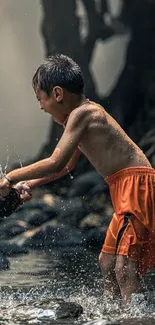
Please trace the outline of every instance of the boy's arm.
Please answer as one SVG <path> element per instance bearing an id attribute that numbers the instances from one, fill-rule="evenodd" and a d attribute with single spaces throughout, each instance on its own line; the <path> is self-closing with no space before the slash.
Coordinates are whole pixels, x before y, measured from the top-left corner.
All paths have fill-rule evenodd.
<path id="1" fill-rule="evenodd" d="M 83 109 L 76 109 L 72 111 L 69 117 L 67 125 L 61 138 L 52 155 L 48 158 L 35 163 L 25 167 L 14 170 L 7 174 L 6 176 L 12 183 L 16 183 L 20 181 L 24 181 L 46 177 L 48 177 L 52 174 L 59 173 L 67 164 L 73 155 L 76 150 L 83 135 L 86 130 L 87 126 L 87 119 L 88 111 Z M 0 184 L 1 189 L 6 186 L 4 179 L 4 185 Z"/>
<path id="2" fill-rule="evenodd" d="M 31 189 L 36 187 L 39 186 L 43 185 L 56 180 L 64 176 L 73 169 L 74 169 L 78 160 L 80 156 L 81 152 L 78 148 L 68 163 L 61 171 L 62 172 L 52 174 L 48 177 L 37 179 L 35 179 L 28 181 L 28 185 L 29 184 Z"/>

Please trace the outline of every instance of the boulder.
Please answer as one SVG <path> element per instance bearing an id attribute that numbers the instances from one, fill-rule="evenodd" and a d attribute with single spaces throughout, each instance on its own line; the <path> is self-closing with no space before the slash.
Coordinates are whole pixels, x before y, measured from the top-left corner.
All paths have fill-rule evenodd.
<path id="1" fill-rule="evenodd" d="M 81 220 L 87 215 L 88 211 L 82 199 L 77 197 L 70 199 L 61 199 L 60 204 L 60 212 L 57 218 L 57 219 L 59 222 L 60 223 L 69 225 L 75 227 L 73 226 L 78 226 Z"/>
<path id="2" fill-rule="evenodd" d="M 10 243 L 14 243 L 19 246 L 22 247 L 29 247 L 33 248 L 42 247 L 46 247 L 50 246 L 54 247 L 75 246 L 82 245 L 83 243 L 82 232 L 79 230 L 70 227 L 66 225 L 59 224 L 56 218 L 52 220 L 44 223 L 44 224 L 29 231 L 24 232 L 24 233 L 17 236 L 11 240 L 10 239 Z"/>
<path id="3" fill-rule="evenodd" d="M 92 213 L 92 214 L 87 215 L 81 222 L 80 225 L 80 227 L 83 231 L 83 236 L 85 239 L 85 246 L 91 248 L 96 248 L 101 247 L 105 238 L 109 222 L 107 219 L 100 215 Z"/>
<path id="4" fill-rule="evenodd" d="M 5 236 L 6 240 L 7 238 L 9 239 L 19 234 L 29 230 L 32 228 L 26 221 L 18 220 L 11 219 L 8 223 L 3 225 L 3 230 L 5 232 Z M 2 230 L 2 229 L 1 229 L 0 234 Z"/>
<path id="5" fill-rule="evenodd" d="M 20 321 L 23 316 L 24 321 L 25 320 L 29 319 L 30 315 L 31 317 L 31 322 L 34 319 L 39 321 L 39 319 L 49 321 L 50 319 L 59 320 L 59 319 L 64 320 L 65 324 L 67 319 L 77 319 L 83 313 L 83 309 L 78 303 L 74 302 L 69 302 L 65 301 L 62 299 L 56 299 L 56 298 L 51 300 L 49 299 L 43 299 L 38 301 L 32 302 L 31 301 L 31 305 L 27 304 L 19 304 L 19 305 L 15 307 L 15 316 L 17 320 L 17 314 Z"/>
<path id="6" fill-rule="evenodd" d="M 69 302 L 65 301 L 62 299 L 53 299 L 52 301 L 48 299 L 45 300 L 37 302 L 36 301 L 33 305 L 38 307 L 46 308 L 50 309 L 50 308 L 55 310 L 55 315 L 57 319 L 76 318 L 78 318 L 83 312 L 83 308 L 78 304 L 74 302 Z"/>
<path id="7" fill-rule="evenodd" d="M 90 248 L 101 248 L 102 245 L 104 241 L 106 234 L 107 228 L 105 227 L 103 227 L 98 229 L 96 228 L 88 230 L 84 233 L 83 234 L 83 238 L 85 247 Z"/>
<path id="8" fill-rule="evenodd" d="M 11 243 L 11 241 L 9 242 L 4 240 L 2 241 L 1 239 L 0 244 L 0 255 L 1 253 L 7 256 L 15 256 L 15 255 L 28 253 L 28 250 L 24 247 L 22 247 L 15 243 Z"/>
<path id="9" fill-rule="evenodd" d="M 9 269 L 10 265 L 10 264 L 7 258 L 4 254 L 0 253 L 0 270 L 3 271 L 1 270 L 5 270 Z"/>
<path id="10" fill-rule="evenodd" d="M 87 200 L 87 205 L 88 211 L 93 212 L 95 212 L 99 214 L 103 214 L 104 212 L 104 207 L 106 203 L 106 201 L 107 199 L 105 194 L 103 193 L 99 194 L 97 194 L 92 197 L 90 198 L 92 199 Z"/>
<path id="11" fill-rule="evenodd" d="M 19 214 L 15 213 L 13 215 L 8 218 L 4 220 L 3 221 L 0 225 L 0 240 L 5 240 L 10 238 L 11 237 L 18 235 L 18 234 L 30 229 L 31 227 L 32 226 L 28 225 L 26 221 L 20 220 L 18 219 L 18 215 Z"/>
<path id="12" fill-rule="evenodd" d="M 79 227 L 82 229 L 88 230 L 89 229 L 94 228 L 98 228 L 102 226 L 103 222 L 103 216 L 99 215 L 100 214 L 91 213 L 81 220 Z"/>
<path id="13" fill-rule="evenodd" d="M 102 193 L 106 190 L 107 190 L 107 185 L 101 175 L 95 171 L 90 171 L 76 177 L 72 182 L 72 185 L 68 192 L 68 195 L 71 196 L 85 196 L 83 195 L 91 196 L 94 190 L 95 193 L 99 191 Z M 95 189 L 96 187 L 96 191 Z"/>
<path id="14" fill-rule="evenodd" d="M 22 218 L 20 219 L 22 219 L 28 223 L 30 225 L 34 227 L 37 227 L 44 223 L 52 218 L 56 217 L 55 216 L 54 212 L 53 214 L 48 214 L 43 211 L 44 210 L 39 209 L 35 208 L 37 209 L 25 210 L 24 210 L 22 214 Z"/>

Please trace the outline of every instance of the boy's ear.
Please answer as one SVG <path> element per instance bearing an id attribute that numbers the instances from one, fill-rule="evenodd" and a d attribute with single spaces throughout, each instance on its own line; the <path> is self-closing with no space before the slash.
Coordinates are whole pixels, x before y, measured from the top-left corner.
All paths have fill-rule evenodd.
<path id="1" fill-rule="evenodd" d="M 53 89 L 53 95 L 56 101 L 60 103 L 63 99 L 63 89 L 61 87 L 57 86 L 56 85 Z"/>

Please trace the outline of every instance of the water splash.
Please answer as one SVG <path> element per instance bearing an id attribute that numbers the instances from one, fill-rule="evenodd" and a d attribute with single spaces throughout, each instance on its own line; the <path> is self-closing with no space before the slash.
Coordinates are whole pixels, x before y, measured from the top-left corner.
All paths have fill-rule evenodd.
<path id="1" fill-rule="evenodd" d="M 7 144 L 7 150 L 6 148 L 7 153 L 6 162 L 4 168 L 3 167 L 1 163 L 0 165 L 0 178 L 4 178 L 3 177 L 7 172 L 8 167 L 10 158 L 9 151 L 9 147 Z M 22 162 L 19 155 L 17 151 L 14 152 L 16 153 L 21 169 L 23 167 Z M 16 150 L 15 144 L 14 146 L 13 146 L 15 150 Z"/>
<path id="2" fill-rule="evenodd" d="M 21 169 L 23 167 L 22 162 L 18 153 L 16 149 L 16 146 L 14 144 L 15 153 L 16 153 Z"/>
<path id="3" fill-rule="evenodd" d="M 0 165 L 0 178 L 3 178 L 4 174 L 3 172 L 3 168 L 1 164 Z"/>
<path id="4" fill-rule="evenodd" d="M 106 314 L 104 308 L 106 302 L 100 294 L 100 292 L 96 293 L 96 287 L 91 290 L 82 285 L 81 289 L 74 293 L 70 291 L 70 297 L 59 292 L 55 296 L 52 291 L 52 287 L 46 288 L 48 287 L 40 286 L 42 287 L 27 288 L 26 290 L 20 289 L 14 292 L 8 289 L 8 292 L 1 289 L 0 294 L 0 307 L 1 311 L 0 315 L 0 319 L 3 319 L 3 324 L 20 324 L 21 320 L 26 324 L 51 324 L 55 324 L 54 320 L 56 320 L 56 310 L 57 304 L 55 303 L 55 299 L 65 299 L 66 302 L 74 302 L 80 304 L 83 308 L 84 311 L 82 316 L 77 320 L 72 319 L 71 324 L 69 318 L 66 323 L 64 319 L 57 320 L 56 324 L 62 325 L 66 324 L 93 325 L 101 325 L 114 324 L 120 324 L 121 320 L 128 320 L 126 324 L 130 325 L 132 324 L 136 325 L 136 321 L 133 324 L 132 320 L 146 320 L 141 324 L 148 324 L 148 319 L 155 319 L 155 293 L 152 293 L 153 297 L 151 297 L 152 303 L 147 304 L 142 294 L 134 295 L 130 307 L 123 309 L 119 308 L 116 313 L 114 301 L 109 307 L 109 309 Z"/>
<path id="5" fill-rule="evenodd" d="M 9 154 L 9 148 L 7 144 L 7 155 L 6 162 L 4 168 L 4 174 L 8 173 L 7 172 L 7 170 L 9 162 L 10 157 Z"/>
<path id="6" fill-rule="evenodd" d="M 70 179 L 74 179 L 74 178 L 71 174 L 68 167 L 66 166 L 67 173 L 69 174 L 70 178 Z"/>
<path id="7" fill-rule="evenodd" d="M 43 255 L 43 251 L 35 255 L 31 253 L 22 259 L 24 264 L 18 263 L 13 271 L 13 263 L 10 271 L 7 271 L 6 278 L 8 284 L 8 272 L 11 279 L 11 286 L 0 287 L 0 324 L 16 325 L 19 324 L 27 325 L 31 324 L 52 325 L 105 325 L 109 324 L 143 325 L 150 325 L 155 323 L 155 291 L 149 292 L 147 298 L 142 294 L 133 295 L 130 305 L 125 310 L 117 305 L 117 301 L 109 302 L 103 297 L 102 283 L 102 278 L 97 276 L 97 272 L 93 269 L 94 261 L 93 256 L 84 251 L 78 258 L 76 264 L 75 263 L 76 255 L 74 254 L 69 255 L 67 250 L 67 260 L 64 252 L 60 252 L 52 250 L 49 255 Z M 63 319 L 55 319 L 56 315 L 55 302 L 55 298 L 62 299 L 67 302 L 75 302 L 82 306 L 83 310 L 83 314 L 77 320 Z M 26 274 L 29 279 L 29 269 L 28 265 L 31 265 L 31 273 L 36 266 L 39 270 L 48 270 L 42 279 L 37 273 L 29 282 L 28 287 L 26 284 Z M 18 273 L 18 281 L 13 280 L 14 272 Z M 74 268 L 71 271 L 70 262 L 75 264 Z M 153 319 L 153 323 L 149 323 L 149 319 Z M 50 282 L 45 284 L 45 278 Z M 35 260 L 40 262 L 31 263 Z M 21 261 L 19 257 L 16 260 Z M 94 257 L 96 261 L 96 253 Z M 67 262 L 69 257 L 69 265 Z M 4 278 L 2 282 L 4 286 Z"/>

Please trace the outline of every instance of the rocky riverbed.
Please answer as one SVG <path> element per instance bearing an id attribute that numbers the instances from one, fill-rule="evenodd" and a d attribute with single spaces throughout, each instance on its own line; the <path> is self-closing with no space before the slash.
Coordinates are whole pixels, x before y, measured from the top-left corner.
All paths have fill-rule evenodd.
<path id="1" fill-rule="evenodd" d="M 78 246 L 100 250 L 105 236 L 105 234 L 113 212 L 111 205 L 107 186 L 102 177 L 95 171 L 89 171 L 89 172 L 75 178 L 71 178 L 71 181 L 60 186 L 59 183 L 55 183 L 50 187 L 45 187 L 39 188 L 33 191 L 33 196 L 31 201 L 27 202 L 8 218 L 0 219 L 0 269 L 8 269 L 9 265 L 8 256 L 13 256 L 16 254 L 28 253 L 30 248 L 33 249 L 55 247 L 78 247 Z"/>
<path id="2" fill-rule="evenodd" d="M 24 325 L 33 324 L 47 324 L 68 325 L 78 324 L 83 325 L 150 325 L 154 324 L 154 305 L 155 298 L 153 286 L 154 276 L 150 282 L 150 287 L 153 293 L 149 305 L 145 305 L 145 299 L 134 298 L 131 310 L 121 311 L 115 302 L 107 308 L 105 303 L 102 299 L 102 276 L 98 264 L 98 256 L 113 212 L 107 186 L 102 177 L 96 171 L 90 171 L 74 178 L 70 175 L 69 181 L 62 180 L 61 183 L 54 183 L 49 186 L 34 190 L 32 200 L 22 206 L 8 218 L 0 219 L 0 268 L 1 272 L 0 283 L 1 309 L 0 318 L 0 324 L 20 324 Z"/>

